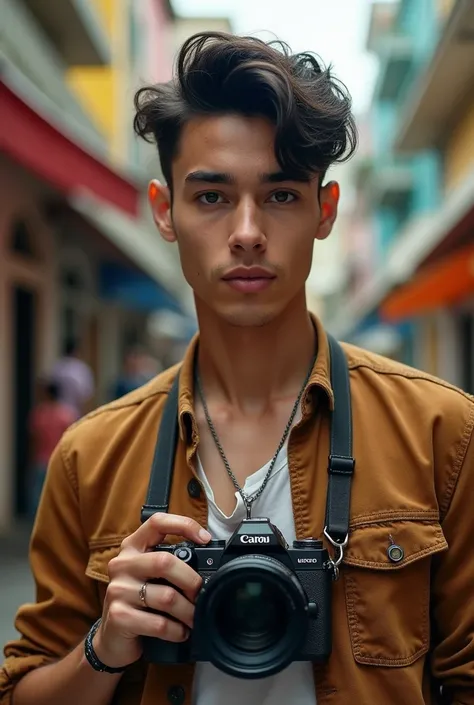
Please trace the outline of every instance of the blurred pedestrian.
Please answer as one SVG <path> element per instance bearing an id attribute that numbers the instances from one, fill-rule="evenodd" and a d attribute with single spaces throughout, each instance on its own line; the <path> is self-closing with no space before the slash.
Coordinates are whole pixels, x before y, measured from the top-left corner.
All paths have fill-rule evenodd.
<path id="1" fill-rule="evenodd" d="M 149 355 L 145 349 L 138 345 L 130 348 L 126 353 L 124 358 L 123 371 L 113 388 L 112 398 L 116 399 L 120 398 L 144 385 L 154 377 L 159 372 L 159 364 Z"/>
<path id="2" fill-rule="evenodd" d="M 57 361 L 52 370 L 52 377 L 57 384 L 59 388 L 60 399 L 66 404 L 74 408 L 78 416 L 82 416 L 87 410 L 87 405 L 93 398 L 95 391 L 94 377 L 91 368 L 86 362 L 81 359 L 79 342 L 73 339 L 69 339 L 66 343 L 64 350 L 64 356 Z"/>
<path id="3" fill-rule="evenodd" d="M 56 382 L 49 380 L 40 382 L 39 387 L 39 400 L 30 413 L 28 425 L 29 429 L 30 451 L 29 506 L 30 517 L 34 518 L 43 487 L 49 461 L 54 450 L 66 430 L 78 417 L 75 410 L 60 400 L 59 386 Z"/>

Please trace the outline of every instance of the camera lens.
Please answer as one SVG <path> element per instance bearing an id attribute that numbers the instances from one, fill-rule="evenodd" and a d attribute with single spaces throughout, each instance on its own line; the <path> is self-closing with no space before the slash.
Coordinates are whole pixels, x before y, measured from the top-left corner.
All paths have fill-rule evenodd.
<path id="1" fill-rule="evenodd" d="M 230 561 L 219 569 L 200 594 L 196 604 L 194 635 L 199 641 L 198 652 L 202 654 L 218 668 L 232 676 L 242 678 L 263 678 L 279 672 L 291 663 L 299 653 L 305 640 L 308 626 L 308 602 L 304 591 L 294 573 L 279 561 L 263 555 L 243 555 Z"/>
<path id="2" fill-rule="evenodd" d="M 223 639 L 236 648 L 244 651 L 253 652 L 268 649 L 280 640 L 284 636 L 285 626 L 284 616 L 286 612 L 286 606 L 282 594 L 276 591 L 271 583 L 263 578 L 259 580 L 250 580 L 242 578 L 229 586 L 225 598 L 217 607 L 216 620 L 219 631 Z"/>

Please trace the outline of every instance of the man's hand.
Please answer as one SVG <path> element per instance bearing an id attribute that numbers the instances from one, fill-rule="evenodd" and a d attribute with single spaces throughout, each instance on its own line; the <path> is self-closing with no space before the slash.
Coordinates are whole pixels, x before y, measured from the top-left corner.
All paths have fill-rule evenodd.
<path id="1" fill-rule="evenodd" d="M 192 519 L 175 515 L 156 513 L 134 533 L 123 541 L 119 555 L 108 563 L 110 580 L 105 599 L 101 625 L 94 639 L 94 648 L 100 660 L 110 667 L 122 667 L 136 661 L 142 654 L 141 636 L 157 637 L 168 641 L 179 642 L 186 640 L 193 625 L 195 599 L 201 586 L 201 578 L 195 571 L 170 553 L 149 551 L 153 546 L 162 543 L 167 534 L 177 535 L 200 544 L 205 544 L 211 539 L 210 534 Z M 164 579 L 171 585 L 147 584 L 146 599 L 149 608 L 171 616 L 178 621 L 145 611 L 139 595 L 140 588 L 144 583 L 154 579 Z"/>

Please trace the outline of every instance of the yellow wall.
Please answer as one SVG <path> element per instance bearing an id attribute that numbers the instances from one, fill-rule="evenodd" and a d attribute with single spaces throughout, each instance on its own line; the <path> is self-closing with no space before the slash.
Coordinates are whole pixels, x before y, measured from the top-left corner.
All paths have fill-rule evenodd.
<path id="1" fill-rule="evenodd" d="M 419 333 L 421 337 L 420 354 L 420 358 L 417 365 L 424 371 L 435 376 L 438 374 L 438 335 L 436 319 L 429 315 L 420 319 L 419 324 Z"/>
<path id="2" fill-rule="evenodd" d="M 120 113 L 120 93 L 122 86 L 126 40 L 126 5 L 124 0 L 92 0 L 98 12 L 102 19 L 110 41 L 111 64 L 104 66 L 76 66 L 69 69 L 67 77 L 68 82 L 106 140 L 108 145 L 111 158 L 118 162 L 122 161 L 126 151 L 123 147 L 122 115 Z"/>
<path id="3" fill-rule="evenodd" d="M 438 375 L 438 333 L 435 319 L 430 319 L 428 326 L 427 355 L 427 371 L 433 375 Z"/>
<path id="4" fill-rule="evenodd" d="M 471 99 L 470 103 L 462 113 L 457 123 L 451 133 L 451 137 L 448 142 L 445 155 L 445 184 L 448 191 L 457 186 L 461 181 L 474 167 L 474 99 Z"/>
<path id="5" fill-rule="evenodd" d="M 448 14 L 452 9 L 454 5 L 456 0 L 437 0 L 438 9 L 439 15 L 443 18 L 447 18 Z"/>
<path id="6" fill-rule="evenodd" d="M 111 0 L 92 0 L 92 3 L 95 7 L 102 19 L 105 27 L 110 37 L 111 37 L 113 33 L 114 19 L 114 10 L 118 4 Z"/>
<path id="7" fill-rule="evenodd" d="M 109 67 L 72 67 L 68 72 L 68 83 L 78 96 L 82 104 L 92 118 L 98 128 L 104 135 L 110 146 L 114 131 L 114 116 L 112 108 L 115 96 L 115 79 L 113 70 Z"/>

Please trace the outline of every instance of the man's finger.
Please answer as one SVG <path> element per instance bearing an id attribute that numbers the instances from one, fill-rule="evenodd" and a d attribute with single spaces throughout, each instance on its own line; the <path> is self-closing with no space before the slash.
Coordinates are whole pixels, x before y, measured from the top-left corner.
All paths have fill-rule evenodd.
<path id="1" fill-rule="evenodd" d="M 156 545 L 162 543 L 167 534 L 174 534 L 190 540 L 200 544 L 206 543 L 211 539 L 211 535 L 197 522 L 190 518 L 172 514 L 160 513 L 157 512 L 153 515 L 145 522 L 130 536 L 125 539 L 122 543 L 122 548 L 133 548 L 138 551 L 143 552 Z"/>
<path id="2" fill-rule="evenodd" d="M 194 605 L 172 586 L 168 585 L 155 585 L 150 583 L 147 585 L 146 598 L 146 602 L 149 609 L 169 615 L 183 623 L 190 628 L 193 628 L 194 612 Z M 140 604 L 137 607 L 141 608 L 144 606 Z"/>
<path id="3" fill-rule="evenodd" d="M 173 642 L 181 642 L 186 640 L 189 635 L 189 628 L 181 622 L 177 622 L 163 615 L 159 615 L 141 610 L 131 608 L 127 606 L 122 618 L 123 625 L 127 631 L 138 636 L 148 636 L 162 639 Z"/>
<path id="4" fill-rule="evenodd" d="M 130 564 L 127 570 L 128 574 L 136 579 L 141 583 L 147 582 L 156 579 L 162 579 L 166 581 L 182 591 L 193 602 L 202 584 L 202 580 L 199 574 L 190 566 L 168 552 L 148 552 L 135 557 L 130 560 Z"/>

